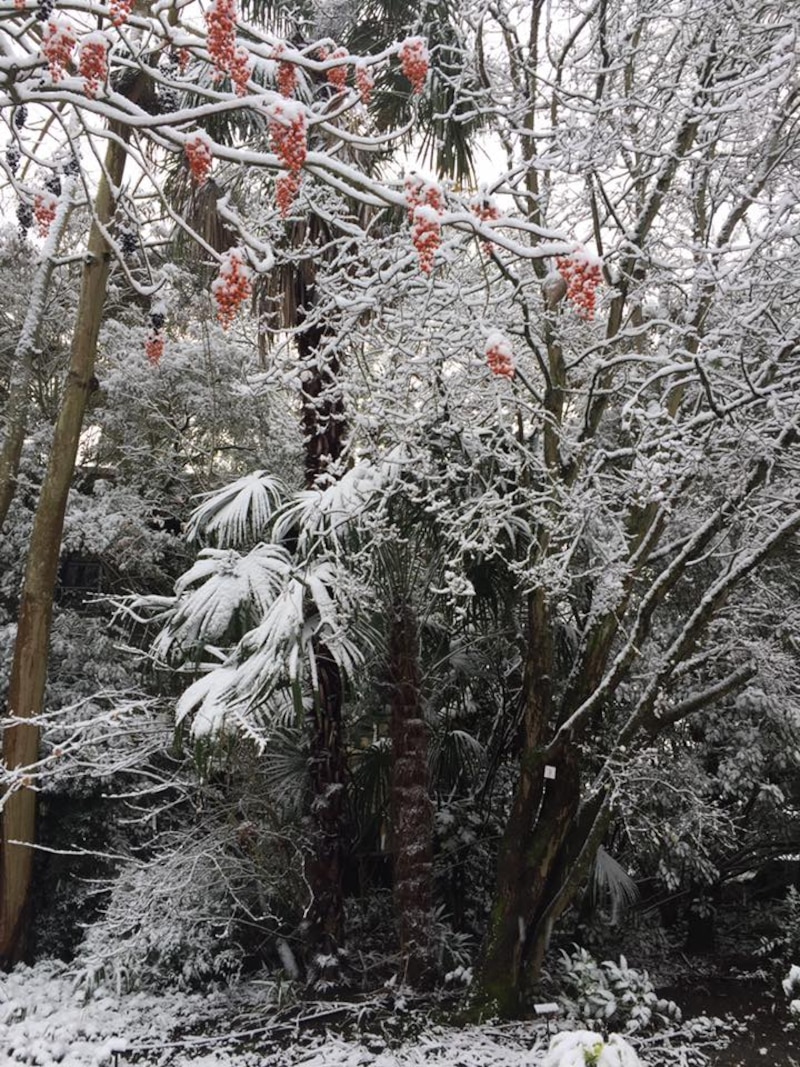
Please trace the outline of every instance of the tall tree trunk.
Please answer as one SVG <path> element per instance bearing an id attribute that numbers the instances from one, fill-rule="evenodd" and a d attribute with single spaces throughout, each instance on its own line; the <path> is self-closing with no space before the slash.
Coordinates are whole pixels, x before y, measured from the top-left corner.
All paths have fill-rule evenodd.
<path id="1" fill-rule="evenodd" d="M 343 860 L 346 807 L 346 763 L 342 722 L 343 680 L 337 664 L 323 640 L 313 644 L 319 686 L 308 718 L 309 762 L 311 789 L 312 854 L 305 867 L 313 899 L 309 910 L 307 938 L 312 957 L 310 975 L 331 981 L 338 977 L 339 951 L 343 941 Z M 296 277 L 297 343 L 304 380 L 302 417 L 305 457 L 305 487 L 316 488 L 343 451 L 344 409 L 338 382 L 339 365 L 335 355 L 323 353 L 327 333 L 320 324 L 306 321 L 313 304 L 313 264 L 301 268 Z"/>
<path id="2" fill-rule="evenodd" d="M 523 685 L 523 715 L 519 777 L 499 851 L 493 906 L 479 961 L 474 989 L 474 1001 L 479 1010 L 489 1009 L 509 1018 L 519 1012 L 536 912 L 541 904 L 576 802 L 569 794 L 570 777 L 565 768 L 557 768 L 555 782 L 545 778 L 545 745 L 552 707 L 552 679 L 553 661 L 548 604 L 541 589 L 528 597 L 526 666 Z"/>
<path id="3" fill-rule="evenodd" d="M 8 713 L 20 720 L 39 716 L 42 710 L 46 682 L 53 603 L 65 511 L 93 371 L 110 263 L 110 251 L 102 231 L 112 219 L 115 207 L 114 195 L 124 175 L 126 130 L 116 129 L 107 146 L 104 171 L 100 177 L 83 273 L 69 371 L 55 431 L 49 463 L 36 512 L 27 561 L 8 696 Z M 35 842 L 36 794 L 22 778 L 20 786 L 9 790 L 4 798 L 0 844 L 0 966 L 9 967 L 23 958 L 26 948 L 33 849 Z M 7 770 L 21 769 L 36 761 L 40 734 L 36 724 L 21 722 L 3 732 L 3 754 Z"/>
<path id="4" fill-rule="evenodd" d="M 67 225 L 72 208 L 71 198 L 73 183 L 71 179 L 65 187 L 38 264 L 29 295 L 29 303 L 14 354 L 10 389 L 6 409 L 5 432 L 0 458 L 0 533 L 3 528 L 15 492 L 20 460 L 27 427 L 35 354 L 45 310 L 46 299 L 54 266 L 54 258 Z"/>
<path id="5" fill-rule="evenodd" d="M 391 714 L 390 726 L 392 749 L 391 788 L 392 841 L 394 864 L 394 899 L 401 953 L 406 977 L 412 983 L 423 981 L 430 967 L 430 945 L 432 910 L 432 864 L 433 810 L 429 794 L 428 755 L 428 727 L 423 715 L 418 656 L 418 630 L 413 610 L 407 602 L 395 605 L 391 621 L 390 646 Z"/>

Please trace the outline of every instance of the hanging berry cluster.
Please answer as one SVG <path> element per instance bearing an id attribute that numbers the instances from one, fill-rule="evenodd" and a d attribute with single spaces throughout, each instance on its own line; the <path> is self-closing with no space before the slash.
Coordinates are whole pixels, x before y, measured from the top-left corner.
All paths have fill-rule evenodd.
<path id="1" fill-rule="evenodd" d="M 490 371 L 496 376 L 512 379 L 515 373 L 512 346 L 506 336 L 499 331 L 493 331 L 487 338 L 485 348 L 485 355 Z"/>
<path id="2" fill-rule="evenodd" d="M 165 314 L 160 304 L 151 312 L 150 321 L 151 328 L 145 343 L 145 353 L 148 360 L 153 366 L 157 366 L 163 356 L 165 344 L 164 338 L 161 332 L 165 322 Z"/>
<path id="3" fill-rule="evenodd" d="M 86 96 L 93 99 L 105 83 L 108 73 L 108 40 L 102 32 L 96 31 L 82 39 L 78 62 L 79 73 L 84 78 Z"/>
<path id="4" fill-rule="evenodd" d="M 22 201 L 17 205 L 17 219 L 20 238 L 23 239 L 33 223 L 34 216 L 32 207 L 29 203 Z"/>
<path id="5" fill-rule="evenodd" d="M 53 82 L 58 82 L 64 77 L 66 70 L 72 60 L 72 54 L 76 44 L 75 32 L 70 24 L 64 20 L 53 18 L 47 23 L 42 36 L 42 48 L 49 65 L 50 76 Z"/>
<path id="6" fill-rule="evenodd" d="M 475 199 L 471 204 L 472 211 L 480 221 L 497 221 L 500 217 L 500 211 L 490 197 L 484 195 Z M 481 246 L 487 256 L 491 253 L 491 243 L 488 241 L 482 241 Z"/>
<path id="7" fill-rule="evenodd" d="M 12 175 L 16 174 L 20 163 L 21 155 L 19 148 L 13 143 L 9 143 L 6 148 L 5 153 L 6 163 L 9 170 Z"/>
<path id="8" fill-rule="evenodd" d="M 420 37 L 409 37 L 403 42 L 398 53 L 402 72 L 410 82 L 414 93 L 419 94 L 423 92 L 429 68 L 429 55 L 425 40 Z"/>
<path id="9" fill-rule="evenodd" d="M 118 237 L 118 243 L 120 251 L 124 259 L 128 260 L 135 255 L 138 249 L 138 239 L 135 230 L 125 225 L 119 226 Z"/>
<path id="10" fill-rule="evenodd" d="M 276 82 L 279 93 L 285 97 L 290 98 L 294 95 L 297 85 L 297 74 L 295 65 L 287 61 L 283 60 L 278 63 L 276 78 Z M 278 52 L 278 54 L 284 50 L 282 45 Z"/>
<path id="11" fill-rule="evenodd" d="M 301 183 L 299 174 L 290 172 L 279 176 L 276 182 L 276 204 L 282 217 L 287 218 L 291 211 L 292 206 L 299 192 Z"/>
<path id="12" fill-rule="evenodd" d="M 339 91 L 346 89 L 348 74 L 348 65 L 340 65 L 328 69 L 326 76 L 329 84 Z M 325 58 L 338 59 L 345 58 L 348 54 L 346 48 L 338 47 L 331 53 L 329 57 L 326 54 Z"/>
<path id="13" fill-rule="evenodd" d="M 241 46 L 237 46 L 234 51 L 230 66 L 230 75 L 232 83 L 238 96 L 246 96 L 248 92 L 248 85 L 252 69 L 249 54 L 245 48 Z"/>
<path id="14" fill-rule="evenodd" d="M 26 5 L 26 0 L 14 0 L 14 5 L 16 10 L 21 11 L 25 9 Z"/>
<path id="15" fill-rule="evenodd" d="M 441 190 L 434 184 L 426 181 L 415 175 L 409 175 L 405 181 L 405 193 L 408 206 L 409 220 L 412 226 L 412 240 L 418 254 L 421 270 L 429 275 L 433 268 L 435 254 L 441 243 L 441 232 L 440 215 L 443 205 Z"/>
<path id="16" fill-rule="evenodd" d="M 51 224 L 55 218 L 58 204 L 58 197 L 51 192 L 46 191 L 34 193 L 33 212 L 37 223 L 38 233 L 41 238 L 46 238 L 49 232 Z"/>
<path id="17" fill-rule="evenodd" d="M 555 266 L 567 285 L 567 297 L 583 319 L 593 320 L 596 303 L 596 290 L 602 278 L 600 261 L 583 250 L 578 250 L 568 257 L 557 257 Z"/>
<path id="18" fill-rule="evenodd" d="M 269 133 L 274 150 L 286 167 L 289 173 L 278 178 L 276 189 L 276 200 L 282 216 L 287 216 L 300 188 L 301 181 L 300 172 L 305 161 L 307 153 L 307 128 L 305 112 L 301 104 L 286 99 L 271 104 L 267 109 Z"/>
<path id="19" fill-rule="evenodd" d="M 128 19 L 134 6 L 135 0 L 110 0 L 109 7 L 109 15 L 113 26 L 118 27 L 124 24 Z"/>
<path id="20" fill-rule="evenodd" d="M 185 144 L 185 153 L 194 183 L 199 187 L 204 186 L 213 162 L 211 143 L 204 133 L 199 132 L 192 135 Z"/>
<path id="21" fill-rule="evenodd" d="M 243 250 L 233 249 L 223 255 L 218 276 L 211 286 L 211 291 L 217 305 L 217 318 L 224 329 L 228 329 L 234 319 L 241 304 L 249 298 L 252 292 L 249 269 L 245 264 Z"/>
<path id="22" fill-rule="evenodd" d="M 207 40 L 208 52 L 216 67 L 215 80 L 220 80 L 226 74 L 230 73 L 234 61 L 236 45 L 236 0 L 214 0 L 205 15 L 208 35 Z"/>
<path id="23" fill-rule="evenodd" d="M 367 107 L 370 103 L 374 86 L 374 79 L 370 70 L 363 62 L 356 63 L 355 72 L 356 84 L 360 97 L 362 103 Z"/>

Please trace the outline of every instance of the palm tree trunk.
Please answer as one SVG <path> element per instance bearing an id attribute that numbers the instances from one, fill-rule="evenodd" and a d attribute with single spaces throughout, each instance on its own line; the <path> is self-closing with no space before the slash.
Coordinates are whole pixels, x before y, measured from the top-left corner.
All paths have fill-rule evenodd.
<path id="1" fill-rule="evenodd" d="M 116 129 L 114 139 L 109 140 L 95 202 L 95 218 L 91 228 L 84 267 L 68 375 L 55 431 L 49 463 L 35 516 L 25 574 L 8 696 L 8 714 L 22 720 L 36 718 L 42 711 L 47 675 L 51 621 L 64 518 L 95 359 L 111 256 L 103 231 L 113 216 L 115 206 L 114 193 L 121 183 L 126 158 L 124 129 Z M 9 967 L 25 956 L 36 818 L 36 794 L 23 775 L 19 787 L 9 789 L 4 798 L 0 839 L 0 966 Z M 3 751 L 7 772 L 26 767 L 37 761 L 39 726 L 29 722 L 20 722 L 4 730 Z"/>
<path id="2" fill-rule="evenodd" d="M 339 668 L 324 642 L 318 639 L 314 646 L 318 687 L 307 724 L 309 747 L 308 761 L 311 785 L 312 854 L 306 865 L 306 874 L 313 898 L 307 918 L 307 940 L 312 959 L 311 976 L 330 981 L 337 977 L 344 928 L 343 890 L 342 886 L 346 811 L 346 763 L 342 719 L 344 688 Z M 296 338 L 302 368 L 307 372 L 302 397 L 302 424 L 305 440 L 305 482 L 307 489 L 318 486 L 332 464 L 342 455 L 344 434 L 343 404 L 338 386 L 338 362 L 334 355 L 326 356 L 323 350 L 327 334 L 322 325 L 305 321 L 313 297 L 313 265 L 309 265 L 312 285 L 301 269 L 296 278 L 297 325 L 302 327 Z"/>
<path id="3" fill-rule="evenodd" d="M 422 707 L 416 618 L 410 605 L 404 603 L 397 606 L 392 616 L 390 642 L 391 716 L 390 726 L 392 747 L 391 794 L 395 911 L 405 976 L 414 985 L 423 980 L 430 968 L 430 946 L 432 911 L 432 870 L 433 812 L 429 792 L 428 757 L 428 730 Z"/>

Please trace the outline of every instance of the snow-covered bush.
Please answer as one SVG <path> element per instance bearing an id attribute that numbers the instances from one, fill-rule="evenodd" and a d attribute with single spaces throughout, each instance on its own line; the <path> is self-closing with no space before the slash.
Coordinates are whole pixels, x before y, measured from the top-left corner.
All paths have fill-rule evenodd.
<path id="1" fill-rule="evenodd" d="M 800 1018 L 800 966 L 792 965 L 789 972 L 788 976 L 784 979 L 782 984 L 784 992 L 787 997 L 792 997 L 795 993 L 799 995 L 790 1001 L 789 1008 L 792 1015 Z"/>
<path id="2" fill-rule="evenodd" d="M 771 919 L 777 932 L 771 936 L 762 938 L 757 953 L 771 960 L 782 970 L 793 965 L 794 961 L 800 957 L 800 892 L 791 885 L 784 900 L 775 906 Z"/>
<path id="3" fill-rule="evenodd" d="M 629 967 L 625 958 L 620 956 L 619 964 L 609 960 L 599 963 L 585 949 L 576 947 L 572 955 L 562 950 L 558 964 L 556 976 L 562 991 L 559 999 L 564 1008 L 568 1018 L 587 1025 L 598 1021 L 631 1034 L 657 1031 L 682 1018 L 676 1003 L 658 998 L 647 972 Z"/>
<path id="4" fill-rule="evenodd" d="M 611 1034 L 606 1041 L 602 1035 L 591 1031 L 580 1030 L 561 1032 L 553 1037 L 549 1049 L 542 1062 L 542 1067 L 642 1067 L 642 1062 L 634 1050 L 623 1038 L 616 1034 Z"/>

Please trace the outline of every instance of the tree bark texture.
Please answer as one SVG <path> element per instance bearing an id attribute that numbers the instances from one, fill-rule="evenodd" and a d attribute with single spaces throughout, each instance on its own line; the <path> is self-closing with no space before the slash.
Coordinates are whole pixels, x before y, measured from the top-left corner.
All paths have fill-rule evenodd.
<path id="1" fill-rule="evenodd" d="M 343 685 L 339 668 L 322 642 L 317 642 L 315 649 L 318 689 L 308 723 L 309 735 L 309 771 L 311 787 L 311 808 L 313 851 L 306 864 L 306 874 L 312 893 L 312 900 L 308 918 L 308 943 L 313 956 L 311 963 L 311 974 L 332 975 L 337 968 L 336 958 L 343 939 L 343 896 L 342 891 L 343 837 L 346 809 L 346 769 L 342 725 L 342 703 Z"/>
<path id="2" fill-rule="evenodd" d="M 432 908 L 433 810 L 429 793 L 428 756 L 428 727 L 423 715 L 416 620 L 410 604 L 402 603 L 395 606 L 391 620 L 390 649 L 391 713 L 390 727 L 392 748 L 391 789 L 392 842 L 394 865 L 394 900 L 400 947 L 406 978 L 413 983 L 421 981 L 429 969 Z"/>
<path id="3" fill-rule="evenodd" d="M 115 192 L 121 183 L 126 158 L 124 130 L 115 130 L 115 139 L 109 140 L 95 203 L 95 219 L 91 228 L 85 261 L 68 373 L 47 470 L 35 516 L 25 574 L 7 703 L 9 715 L 22 719 L 37 717 L 42 711 L 47 674 L 53 600 L 68 493 L 74 470 L 87 398 L 92 378 L 110 263 L 110 251 L 102 232 L 115 212 Z M 0 966 L 9 967 L 25 956 L 36 814 L 36 793 L 22 777 L 19 787 L 10 789 L 4 798 L 0 844 Z M 20 723 L 4 731 L 3 755 L 7 770 L 21 769 L 37 761 L 39 728 L 31 723 Z"/>
<path id="4" fill-rule="evenodd" d="M 346 763 L 342 722 L 343 682 L 339 668 L 323 640 L 316 640 L 314 648 L 318 681 L 313 711 L 308 720 L 309 764 L 311 791 L 312 854 L 305 865 L 312 899 L 308 916 L 307 944 L 313 954 L 311 973 L 327 972 L 333 978 L 338 950 L 343 941 L 343 864 L 346 812 Z M 302 401 L 302 424 L 305 446 L 305 482 L 307 489 L 318 486 L 329 467 L 342 454 L 344 425 L 343 406 L 337 380 L 338 364 L 335 358 L 327 359 L 323 353 L 327 333 L 321 325 L 307 321 L 313 304 L 313 264 L 300 266 L 295 279 L 295 298 L 298 352 L 304 378 Z M 320 967 L 319 958 L 326 959 L 325 967 Z"/>

